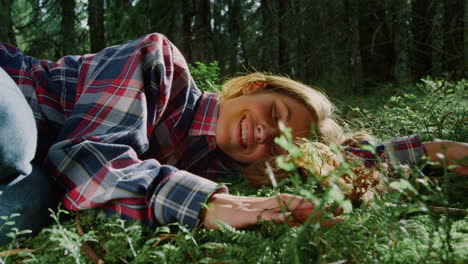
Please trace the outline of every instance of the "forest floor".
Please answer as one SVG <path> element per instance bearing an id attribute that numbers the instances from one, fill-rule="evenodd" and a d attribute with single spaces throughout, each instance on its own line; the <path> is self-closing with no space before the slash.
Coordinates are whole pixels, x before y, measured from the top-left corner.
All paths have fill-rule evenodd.
<path id="1" fill-rule="evenodd" d="M 325 229 L 311 219 L 297 227 L 264 223 L 245 230 L 239 230 L 220 224 L 221 230 L 198 229 L 192 232 L 178 225 L 164 226 L 152 230 L 137 222 L 104 217 L 103 212 L 96 210 L 80 213 L 71 213 L 58 209 L 53 215 L 55 223 L 32 238 L 18 238 L 11 243 L 0 248 L 0 263 L 17 263 L 21 262 L 44 263 L 125 263 L 378 263 L 464 263 L 468 258 L 468 232 L 467 199 L 463 196 L 467 186 L 466 176 L 457 176 L 445 168 L 434 175 L 427 175 L 420 166 L 413 169 L 411 177 L 397 177 L 390 185 L 392 191 L 385 193 L 369 205 L 352 207 L 340 191 L 334 188 L 318 189 L 314 180 L 303 184 L 293 178 L 280 183 L 278 187 L 251 188 L 241 177 L 233 177 L 222 180 L 231 183 L 229 187 L 232 194 L 272 196 L 283 191 L 304 196 L 316 201 L 320 211 L 327 204 L 343 206 L 348 210 L 341 216 L 345 221 Z M 468 142 L 467 119 L 468 115 L 467 92 L 468 82 L 464 80 L 453 82 L 432 80 L 428 78 L 416 84 L 405 87 L 390 85 L 377 87 L 374 93 L 364 98 L 344 97 L 336 102 L 347 129 L 354 130 L 364 128 L 381 140 L 418 133 L 424 141 L 440 138 Z"/>

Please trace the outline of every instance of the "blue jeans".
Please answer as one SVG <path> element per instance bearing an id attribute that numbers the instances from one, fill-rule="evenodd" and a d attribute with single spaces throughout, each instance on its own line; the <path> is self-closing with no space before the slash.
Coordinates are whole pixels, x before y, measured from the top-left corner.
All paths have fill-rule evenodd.
<path id="1" fill-rule="evenodd" d="M 39 167 L 32 164 L 36 149 L 37 131 L 33 115 L 31 110 L 20 90 L 0 66 L 0 243 L 8 242 L 12 239 L 6 235 L 12 231 L 15 226 L 19 231 L 28 229 L 35 233 L 50 222 L 48 207 L 55 209 L 56 203 L 53 197 L 52 186 L 48 178 Z M 11 219 L 7 219 L 14 214 L 21 214 Z M 10 225 L 12 220 L 14 224 Z"/>
<path id="2" fill-rule="evenodd" d="M 33 234 L 38 232 L 45 226 L 51 222 L 50 212 L 48 208 L 56 209 L 56 204 L 53 195 L 51 185 L 48 178 L 37 166 L 33 166 L 32 172 L 27 175 L 20 175 L 8 183 L 0 185 L 0 216 L 5 216 L 9 217 L 16 213 L 20 215 L 12 218 L 7 221 L 13 221 L 15 225 L 5 225 L 7 219 L 0 220 L 0 243 L 5 243 L 12 239 L 5 235 L 9 233 L 16 227 L 19 231 L 24 230 L 31 230 Z"/>

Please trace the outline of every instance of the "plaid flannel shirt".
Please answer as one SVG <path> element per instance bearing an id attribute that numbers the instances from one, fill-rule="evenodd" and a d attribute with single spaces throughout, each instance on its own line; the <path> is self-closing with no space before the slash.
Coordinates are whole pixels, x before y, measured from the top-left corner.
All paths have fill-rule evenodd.
<path id="1" fill-rule="evenodd" d="M 38 149 L 35 162 L 44 162 L 44 168 L 64 189 L 61 199 L 64 207 L 70 210 L 83 210 L 93 208 L 103 208 L 122 217 L 137 219 L 150 225 L 178 222 L 191 228 L 196 225 L 202 205 L 214 191 L 227 192 L 227 188 L 210 180 L 222 173 L 233 173 L 239 170 L 240 166 L 216 148 L 214 131 L 217 120 L 219 95 L 209 93 L 201 94 L 190 75 L 186 62 L 178 50 L 162 35 L 154 33 L 123 44 L 107 48 L 98 53 L 79 56 L 67 56 L 56 62 L 41 60 L 27 56 L 15 47 L 0 43 L 0 64 L 15 81 L 27 99 L 34 113 L 39 133 Z M 397 157 L 414 157 L 406 153 L 420 153 L 421 145 L 412 139 L 394 142 Z M 347 150 L 369 160 L 376 159 L 372 152 L 348 147 Z M 383 147 L 379 146 L 377 152 L 386 157 Z"/>
<path id="2" fill-rule="evenodd" d="M 224 167 L 217 168 L 222 162 L 214 163 L 203 158 L 209 153 L 216 152 L 214 131 L 217 120 L 219 95 L 209 93 L 201 94 L 191 77 L 185 60 L 176 47 L 160 34 L 150 34 L 139 39 L 106 49 L 96 54 L 64 57 L 56 63 L 26 56 L 16 48 L 8 45 L 0 45 L 0 64 L 17 83 L 33 110 L 38 125 L 39 141 L 36 160 L 45 159 L 45 169 L 66 189 L 61 198 L 64 208 L 71 210 L 82 210 L 99 207 L 122 216 L 140 220 L 149 225 L 178 222 L 193 228 L 197 222 L 202 205 L 214 191 L 227 191 L 226 187 L 186 171 L 196 164 L 205 163 L 197 169 L 199 174 L 206 175 L 229 171 Z"/>
<path id="3" fill-rule="evenodd" d="M 351 147 L 345 148 L 345 151 L 353 154 L 363 159 L 367 166 L 371 166 L 377 162 L 389 162 L 392 166 L 396 167 L 400 164 L 417 164 L 425 153 L 420 137 L 417 135 L 411 135 L 386 141 L 375 146 L 372 146 L 371 149 Z M 370 142 L 365 141 L 360 143 L 363 145 L 370 145 Z"/>

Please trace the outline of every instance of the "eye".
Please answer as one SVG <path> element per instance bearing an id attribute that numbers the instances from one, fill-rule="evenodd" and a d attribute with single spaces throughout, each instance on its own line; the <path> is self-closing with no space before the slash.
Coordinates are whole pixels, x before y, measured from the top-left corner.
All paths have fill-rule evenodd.
<path id="1" fill-rule="evenodd" d="M 279 119 L 279 115 L 276 107 L 275 104 L 272 109 L 272 113 L 273 119 L 276 125 L 277 124 L 278 124 Z"/>

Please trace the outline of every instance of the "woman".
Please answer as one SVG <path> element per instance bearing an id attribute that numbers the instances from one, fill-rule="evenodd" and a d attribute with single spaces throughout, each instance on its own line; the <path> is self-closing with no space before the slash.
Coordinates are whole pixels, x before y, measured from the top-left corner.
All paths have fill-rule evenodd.
<path id="1" fill-rule="evenodd" d="M 307 137 L 312 133 L 318 135 L 317 139 L 325 143 L 340 143 L 343 139 L 341 128 L 333 119 L 333 106 L 322 93 L 286 78 L 257 74 L 236 78 L 226 84 L 224 94 L 202 93 L 197 89 L 180 52 L 161 34 L 151 34 L 114 47 L 110 47 L 96 54 L 64 57 L 56 63 L 28 57 L 13 46 L 0 45 L 0 65 L 17 84 L 32 110 L 37 127 L 37 147 L 32 164 L 36 171 L 44 171 L 59 187 L 52 191 L 67 210 L 81 210 L 101 207 L 110 213 L 139 220 L 150 225 L 178 222 L 191 228 L 201 224 L 209 228 L 217 228 L 216 221 L 221 220 L 235 227 L 245 227 L 263 220 L 285 221 L 285 216 L 280 207 L 285 204 L 297 218 L 304 220 L 313 212 L 314 205 L 297 196 L 283 194 L 278 197 L 242 197 L 229 195 L 227 187 L 213 182 L 221 174 L 237 173 L 281 152 L 272 140 L 280 134 L 278 121 L 291 128 L 295 137 Z M 0 208 L 3 215 L 14 212 L 8 205 L 11 198 L 8 194 L 17 186 L 10 181 L 21 175 L 26 178 L 37 178 L 29 165 L 33 155 L 22 155 L 26 152 L 34 154 L 34 146 L 28 144 L 24 149 L 9 149 L 2 152 L 17 151 L 22 158 L 21 162 L 3 166 L 5 190 L 0 199 L 4 206 Z M 19 211 L 25 214 L 19 218 L 19 227 L 38 230 L 46 221 L 32 223 L 25 215 L 31 212 L 29 199 L 21 202 Z M 42 178 L 37 181 L 46 186 L 21 184 L 21 191 L 32 195 L 49 187 Z M 408 149 L 420 156 L 424 153 L 420 144 L 409 140 Z M 49 204 L 50 199 L 37 195 L 39 212 L 44 212 Z M 28 128 L 26 138 L 33 138 L 36 134 L 33 128 Z M 207 202 L 213 204 L 204 210 L 202 205 Z M 19 119 L 11 118 L 12 125 Z"/>

